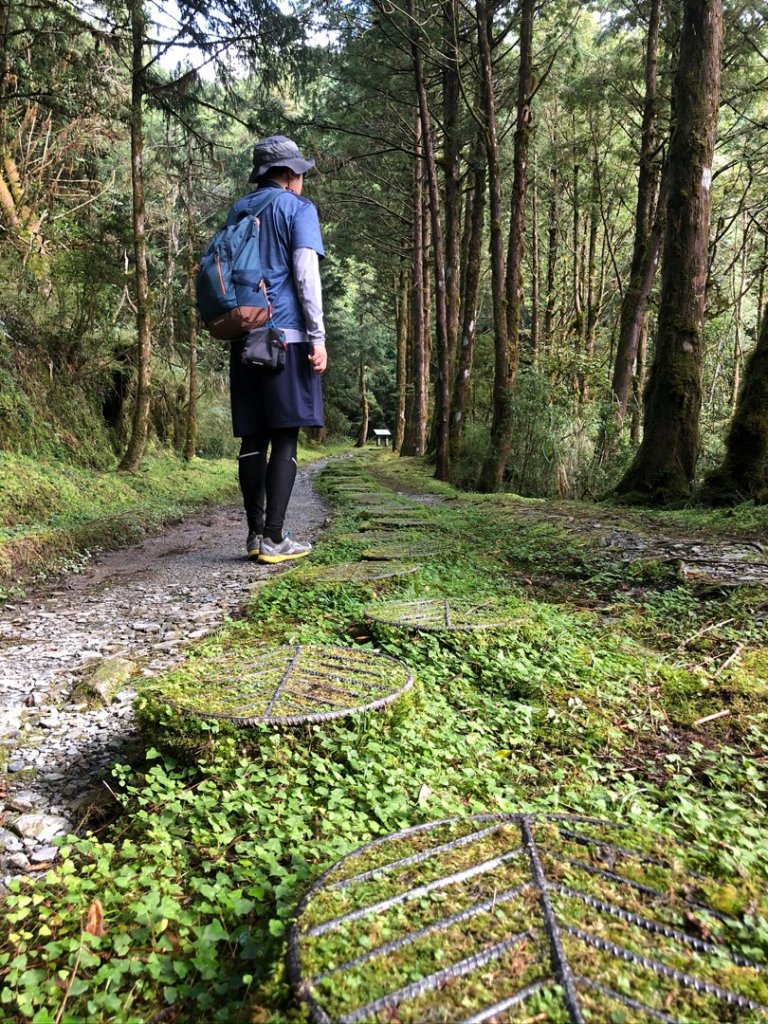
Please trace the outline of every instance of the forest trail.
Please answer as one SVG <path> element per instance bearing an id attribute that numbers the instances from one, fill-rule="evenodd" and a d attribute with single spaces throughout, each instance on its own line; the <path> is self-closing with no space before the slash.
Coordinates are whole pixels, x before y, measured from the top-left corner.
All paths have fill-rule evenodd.
<path id="1" fill-rule="evenodd" d="M 215 629 L 242 606 L 253 583 L 276 570 L 250 562 L 242 554 L 244 528 L 240 508 L 217 508 L 199 514 L 137 544 L 96 559 L 83 574 L 70 576 L 25 599 L 7 604 L 0 612 L 0 740 L 8 752 L 7 808 L 26 817 L 24 837 L 0 827 L 0 870 L 4 876 L 46 864 L 56 855 L 50 839 L 100 815 L 100 806 L 112 800 L 102 780 L 111 762 L 126 758 L 137 741 L 131 706 L 136 693 L 126 679 L 108 704 L 87 700 L 81 683 L 100 669 L 111 675 L 155 676 L 182 660 L 187 646 Z M 733 538 L 705 539 L 659 529 L 645 514 L 565 503 L 534 503 L 503 499 L 489 508 L 489 522 L 497 515 L 560 528 L 593 551 L 614 558 L 617 568 L 632 562 L 654 560 L 674 566 L 677 574 L 709 585 L 730 586 L 746 582 L 768 585 L 766 543 Z M 300 472 L 289 515 L 301 535 L 315 539 L 328 512 L 310 482 L 319 465 Z M 429 503 L 439 500 L 425 494 L 408 496 Z"/>
<path id="2" fill-rule="evenodd" d="M 79 826 L 110 795 L 101 782 L 110 763 L 127 757 L 136 740 L 131 704 L 136 693 L 127 679 L 109 705 L 84 700 L 80 684 L 100 666 L 109 675 L 153 676 L 182 660 L 188 644 L 211 632 L 242 606 L 253 583 L 281 569 L 250 562 L 244 555 L 245 525 L 240 508 L 213 508 L 196 515 L 137 544 L 99 557 L 81 574 L 62 578 L 39 592 L 0 608 L 0 741 L 6 749 L 9 768 L 5 806 L 24 815 L 23 837 L 0 827 L 0 877 L 35 868 L 56 856 L 50 838 Z M 312 487 L 311 477 L 323 464 L 300 470 L 286 524 L 298 535 L 315 540 L 328 512 Z"/>

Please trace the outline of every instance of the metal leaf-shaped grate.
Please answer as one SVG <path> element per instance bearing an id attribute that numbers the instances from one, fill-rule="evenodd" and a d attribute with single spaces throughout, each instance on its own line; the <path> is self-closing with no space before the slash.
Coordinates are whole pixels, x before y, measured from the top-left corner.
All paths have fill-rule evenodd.
<path id="1" fill-rule="evenodd" d="M 198 668 L 193 661 L 185 667 L 183 682 L 165 695 L 168 703 L 182 712 L 207 719 L 222 719 L 241 725 L 298 725 L 343 717 L 382 707 L 394 701 L 411 687 L 414 677 L 405 664 L 389 656 L 345 647 L 283 646 L 255 654 L 240 651 L 235 658 L 227 654 L 203 660 Z"/>
<path id="2" fill-rule="evenodd" d="M 758 1022 L 768 1013 L 766 962 L 755 960 L 758 943 L 747 922 L 722 911 L 726 897 L 734 914 L 751 908 L 735 889 L 688 872 L 668 843 L 631 835 L 628 829 L 591 819 L 552 815 L 485 815 L 418 826 L 367 844 L 338 862 L 314 884 L 302 902 L 289 939 L 289 973 L 315 1022 L 476 1022 L 489 1021 L 618 1022 Z"/>
<path id="3" fill-rule="evenodd" d="M 440 552 L 437 545 L 426 542 L 415 541 L 411 543 L 397 543 L 391 542 L 381 546 L 371 547 L 362 551 L 362 557 L 367 560 L 382 561 L 408 559 L 418 559 L 434 557 Z"/>
<path id="4" fill-rule="evenodd" d="M 411 574 L 417 572 L 419 568 L 419 564 L 403 563 L 396 564 L 367 561 L 312 566 L 305 569 L 305 575 L 312 580 L 331 583 L 371 582 L 401 575 Z"/>
<path id="5" fill-rule="evenodd" d="M 408 629 L 429 632 L 466 631 L 507 627 L 518 621 L 510 618 L 504 607 L 493 601 L 482 603 L 452 598 L 438 598 L 401 601 L 393 601 L 371 606 L 366 609 L 366 616 L 376 622 Z"/>

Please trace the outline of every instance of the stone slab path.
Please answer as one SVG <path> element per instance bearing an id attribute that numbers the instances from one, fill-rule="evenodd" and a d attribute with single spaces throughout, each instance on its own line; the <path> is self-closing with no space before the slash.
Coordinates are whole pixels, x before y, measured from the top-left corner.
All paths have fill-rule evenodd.
<path id="1" fill-rule="evenodd" d="M 0 784 L 0 883 L 5 884 L 10 876 L 40 869 L 56 856 L 50 840 L 79 827 L 101 797 L 110 798 L 103 781 L 111 762 L 129 756 L 137 741 L 132 711 L 135 692 L 129 681 L 108 706 L 94 706 L 78 697 L 81 682 L 98 674 L 154 676 L 182 660 L 187 645 L 213 631 L 242 606 L 252 584 L 282 568 L 260 565 L 244 557 L 245 525 L 242 510 L 236 507 L 207 510 L 135 545 L 99 557 L 82 574 L 63 578 L 44 590 L 0 607 L 0 743 L 7 770 Z M 322 467 L 316 464 L 299 472 L 286 525 L 298 538 L 316 540 L 328 511 L 311 486 L 311 477 Z"/>

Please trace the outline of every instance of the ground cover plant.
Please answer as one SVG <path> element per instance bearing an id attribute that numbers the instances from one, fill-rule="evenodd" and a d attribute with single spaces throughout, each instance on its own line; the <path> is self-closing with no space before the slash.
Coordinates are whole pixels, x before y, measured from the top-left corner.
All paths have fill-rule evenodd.
<path id="1" fill-rule="evenodd" d="M 256 589 L 243 617 L 196 647 L 197 663 L 247 643 L 327 645 L 382 651 L 406 662 L 417 677 L 415 687 L 389 709 L 289 732 L 182 717 L 160 699 L 162 680 L 142 696 L 142 713 L 148 751 L 134 767 L 117 767 L 112 782 L 124 812 L 109 829 L 63 844 L 60 863 L 41 880 L 18 884 L 8 899 L 1 958 L 3 1016 L 10 1020 L 254 1021 L 302 1019 L 305 1013 L 292 996 L 285 974 L 286 936 L 300 900 L 322 871 L 365 843 L 417 824 L 476 814 L 562 812 L 624 822 L 650 843 L 678 843 L 686 868 L 713 879 L 707 900 L 733 919 L 731 941 L 751 960 L 768 960 L 766 785 L 765 587 L 701 586 L 651 559 L 625 566 L 562 515 L 550 521 L 546 504 L 458 495 L 445 485 L 433 485 L 420 464 L 379 454 L 340 464 L 366 492 L 430 491 L 442 501 L 421 509 L 424 526 L 408 526 L 406 535 L 439 543 L 440 551 L 407 576 L 329 584 L 317 578 L 316 565 L 356 564 L 370 543 L 352 493 L 333 487 L 335 464 L 320 479 L 334 509 L 333 522 L 309 564 L 300 564 Z M 503 631 L 447 634 L 406 631 L 365 617 L 370 605 L 444 597 L 481 602 L 504 597 L 515 615 Z M 620 1020 L 621 1008 L 595 1000 L 592 1019 Z M 620 510 L 623 526 L 642 532 L 645 519 Z M 633 974 L 621 968 L 610 983 L 624 992 Z M 589 522 L 585 509 L 573 507 L 573 517 Z M 461 998 L 476 999 L 470 984 Z"/>

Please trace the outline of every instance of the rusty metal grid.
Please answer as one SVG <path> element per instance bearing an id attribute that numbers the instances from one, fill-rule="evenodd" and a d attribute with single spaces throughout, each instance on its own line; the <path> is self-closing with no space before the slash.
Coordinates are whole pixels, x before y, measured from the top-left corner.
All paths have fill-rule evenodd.
<path id="1" fill-rule="evenodd" d="M 207 719 L 225 720 L 238 725 L 298 726 L 350 716 L 384 707 L 401 697 L 413 685 L 413 674 L 403 662 L 389 656 L 355 648 L 289 645 L 234 660 L 225 654 L 218 659 L 206 658 L 196 679 L 194 662 L 188 667 L 189 697 L 175 696 L 167 702 L 181 713 Z"/>
<path id="2" fill-rule="evenodd" d="M 392 1021 L 414 1024 L 424 1020 L 460 1022 L 507 1021 L 506 1011 L 519 1006 L 526 1017 L 542 1009 L 541 997 L 560 1021 L 612 1023 L 618 1019 L 641 1020 L 712 1022 L 761 1021 L 768 1010 L 760 999 L 768 962 L 754 960 L 756 942 L 750 944 L 750 957 L 730 948 L 728 939 L 746 925 L 710 906 L 701 894 L 708 881 L 685 869 L 679 851 L 661 839 L 651 854 L 626 826 L 568 815 L 487 814 L 465 819 L 448 819 L 403 830 L 365 845 L 340 860 L 314 883 L 299 906 L 289 938 L 288 975 L 316 1024 Z M 547 1011 L 531 1019 L 552 1019 Z"/>
<path id="3" fill-rule="evenodd" d="M 520 621 L 509 617 L 497 601 L 475 602 L 466 599 L 450 598 L 433 598 L 390 602 L 369 606 L 365 612 L 366 617 L 378 623 L 416 631 L 433 632 L 468 631 L 508 627 Z"/>
<path id="4" fill-rule="evenodd" d="M 308 566 L 304 570 L 304 575 L 313 581 L 329 583 L 361 583 L 372 582 L 398 576 L 416 573 L 420 566 L 415 563 L 400 563 L 394 564 L 387 562 L 360 561 L 355 562 Z"/>
<path id="5" fill-rule="evenodd" d="M 389 537 L 384 545 L 367 548 L 361 552 L 361 557 L 366 560 L 381 561 L 418 559 L 434 557 L 440 553 L 439 546 L 428 541 L 415 541 L 411 543 L 405 542 L 400 543 L 390 542 Z M 367 540 L 369 535 L 364 535 L 363 539 Z"/>

